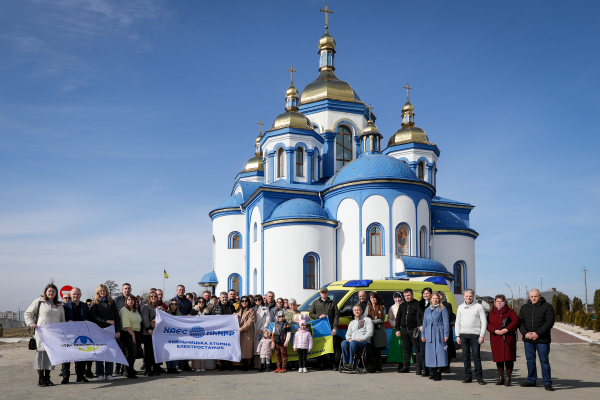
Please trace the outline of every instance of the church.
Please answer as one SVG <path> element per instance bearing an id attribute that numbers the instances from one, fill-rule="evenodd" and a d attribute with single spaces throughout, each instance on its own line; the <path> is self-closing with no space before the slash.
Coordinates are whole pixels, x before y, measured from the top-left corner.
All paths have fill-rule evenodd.
<path id="1" fill-rule="evenodd" d="M 439 149 L 422 128 L 416 127 L 414 107 L 409 100 L 410 85 L 406 84 L 407 100 L 401 110 L 401 127 L 386 141 L 375 124 L 376 117 L 349 84 L 335 75 L 336 41 L 329 33 L 326 17 L 325 33 L 318 41 L 319 75 L 299 93 L 293 82 L 293 66 L 291 83 L 285 92 L 285 112 L 277 116 L 269 128 L 255 139 L 254 155 L 236 176 L 229 197 L 209 213 L 213 229 L 213 270 L 202 278 L 200 285 L 213 287 L 216 293 L 234 288 L 241 294 L 262 294 L 272 290 L 277 296 L 294 297 L 300 304 L 322 286 L 337 280 L 372 279 L 406 279 L 449 284 L 459 303 L 465 288 L 475 289 L 475 240 L 479 235 L 470 225 L 471 204 L 438 196 L 436 191 Z"/>

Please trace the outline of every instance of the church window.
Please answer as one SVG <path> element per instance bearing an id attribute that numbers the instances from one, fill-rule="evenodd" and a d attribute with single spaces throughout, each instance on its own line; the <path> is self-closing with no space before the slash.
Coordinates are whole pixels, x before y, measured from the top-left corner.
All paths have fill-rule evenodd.
<path id="1" fill-rule="evenodd" d="M 424 180 L 424 164 L 421 162 L 420 161 L 417 167 L 417 175 L 419 179 Z"/>
<path id="2" fill-rule="evenodd" d="M 315 151 L 313 154 L 312 160 L 313 164 L 313 179 L 314 181 L 318 181 L 319 180 L 318 169 L 319 164 L 318 163 L 318 155 Z"/>
<path id="3" fill-rule="evenodd" d="M 284 159 L 285 155 L 283 149 L 279 149 L 277 159 L 278 157 L 278 164 L 277 177 L 279 178 L 283 178 L 284 176 L 284 168 L 285 164 Z"/>
<path id="4" fill-rule="evenodd" d="M 367 245 L 367 256 L 379 256 L 384 255 L 383 248 L 384 250 L 383 241 L 383 230 L 380 224 L 375 223 L 375 224 L 370 225 L 367 229 L 368 242 Z"/>
<path id="5" fill-rule="evenodd" d="M 314 253 L 308 253 L 304 258 L 304 289 L 315 289 L 319 287 L 319 260 L 318 256 Z"/>
<path id="6" fill-rule="evenodd" d="M 241 234 L 238 232 L 232 232 L 229 236 L 229 249 L 241 249 Z"/>
<path id="7" fill-rule="evenodd" d="M 253 278 L 253 293 L 258 293 L 257 288 L 257 268 L 254 269 Z"/>
<path id="8" fill-rule="evenodd" d="M 240 275 L 234 273 L 229 276 L 228 283 L 228 291 L 230 290 L 234 290 L 239 294 L 241 295 L 242 281 L 242 279 Z"/>
<path id="9" fill-rule="evenodd" d="M 257 224 L 255 221 L 253 228 L 253 241 L 256 242 L 257 240 Z"/>
<path id="10" fill-rule="evenodd" d="M 405 222 L 397 226 L 396 231 L 396 255 L 401 256 L 401 255 L 410 256 L 410 237 L 409 233 L 410 231 L 408 226 Z"/>
<path id="11" fill-rule="evenodd" d="M 339 125 L 337 130 L 336 143 L 336 170 L 340 170 L 340 169 L 351 161 L 352 161 L 352 132 L 347 126 L 343 125 Z"/>
<path id="12" fill-rule="evenodd" d="M 304 153 L 302 148 L 298 148 L 296 154 L 296 176 L 301 177 L 303 177 L 304 159 Z"/>
<path id="13" fill-rule="evenodd" d="M 463 267 L 462 263 L 458 262 L 454 264 L 454 294 L 462 294 L 463 289 L 462 286 Z"/>
<path id="14" fill-rule="evenodd" d="M 424 226 L 421 227 L 419 238 L 419 257 L 426 258 L 428 258 L 427 243 L 427 228 Z"/>

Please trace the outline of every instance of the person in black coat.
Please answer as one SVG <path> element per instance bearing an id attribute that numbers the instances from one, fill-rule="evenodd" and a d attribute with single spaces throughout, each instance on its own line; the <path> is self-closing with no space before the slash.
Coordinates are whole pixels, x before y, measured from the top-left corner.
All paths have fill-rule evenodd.
<path id="1" fill-rule="evenodd" d="M 422 290 L 422 297 L 419 301 L 418 316 L 417 314 L 419 331 L 422 332 L 422 328 L 425 310 L 430 304 L 430 299 L 432 295 L 433 291 L 430 287 L 427 287 Z M 430 375 L 430 369 L 426 366 L 425 360 L 426 348 L 426 343 L 422 341 L 419 342 L 423 376 L 426 377 L 433 376 L 433 370 Z"/>
<path id="2" fill-rule="evenodd" d="M 102 329 L 104 329 L 112 325 L 115 330 L 115 339 L 120 339 L 121 323 L 118 309 L 107 288 L 103 283 L 96 288 L 96 295 L 89 313 L 89 321 L 93 322 Z M 105 378 L 108 380 L 113 380 L 113 372 L 114 362 L 102 362 L 98 361 L 96 364 L 96 371 L 99 381 L 101 381 Z"/>
<path id="3" fill-rule="evenodd" d="M 228 300 L 228 292 L 220 292 L 220 298 L 216 305 L 211 310 L 212 315 L 235 315 L 236 313 L 235 307 L 233 303 Z M 221 360 L 219 362 L 219 371 L 224 371 L 225 367 L 225 363 L 227 362 L 227 366 L 230 371 L 234 369 L 231 361 Z"/>
<path id="4" fill-rule="evenodd" d="M 447 348 L 448 360 L 448 366 L 444 372 L 450 372 L 450 364 L 452 359 L 456 357 L 456 348 L 454 340 L 451 336 L 447 342 L 448 350 Z M 448 311 L 450 330 L 454 325 L 456 320 L 456 316 L 454 312 L 453 313 L 453 308 L 452 304 L 448 302 L 446 298 L 445 293 L 441 292 L 444 296 L 444 301 L 443 299 L 442 304 Z M 452 330 L 450 333 L 452 334 Z"/>
<path id="5" fill-rule="evenodd" d="M 401 337 L 402 347 L 404 351 L 403 362 L 403 366 L 398 366 L 398 373 L 408 373 L 410 365 L 412 347 L 415 349 L 415 358 L 417 366 L 416 375 L 422 375 L 422 362 L 420 354 L 420 333 L 418 327 L 418 315 L 419 306 L 418 301 L 413 298 L 413 290 L 408 288 L 404 290 L 405 301 L 399 306 L 396 318 L 396 324 L 395 328 L 397 337 Z"/>
<path id="6" fill-rule="evenodd" d="M 71 291 L 72 301 L 64 304 L 63 306 L 65 313 L 65 321 L 69 322 L 76 321 L 86 321 L 88 318 L 88 305 L 80 301 L 81 297 L 81 290 L 75 286 Z M 86 361 L 75 361 L 76 381 L 78 383 L 88 382 L 85 376 L 85 371 Z M 68 384 L 70 375 L 70 361 L 62 364 L 63 378 L 61 384 Z"/>
<path id="7" fill-rule="evenodd" d="M 527 381 L 522 383 L 520 386 L 525 387 L 535 387 L 537 384 L 536 351 L 539 358 L 542 371 L 543 383 L 547 391 L 553 391 L 551 376 L 551 369 L 549 361 L 549 355 L 551 339 L 551 330 L 555 321 L 555 312 L 551 304 L 544 299 L 538 289 L 533 289 L 529 291 L 529 300 L 522 306 L 519 314 L 519 318 L 521 322 L 520 330 L 523 338 L 528 371 Z"/>

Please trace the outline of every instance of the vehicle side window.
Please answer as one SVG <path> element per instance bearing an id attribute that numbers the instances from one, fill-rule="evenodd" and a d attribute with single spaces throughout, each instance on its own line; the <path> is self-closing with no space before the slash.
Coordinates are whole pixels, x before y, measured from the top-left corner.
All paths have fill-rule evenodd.
<path id="1" fill-rule="evenodd" d="M 358 303 L 359 303 L 358 292 L 354 292 L 346 301 L 342 307 L 340 309 L 340 315 L 346 316 L 350 316 L 353 315 L 352 310 L 353 306 Z"/>
<path id="2" fill-rule="evenodd" d="M 391 306 L 395 304 L 393 297 L 395 291 L 378 291 L 378 293 L 382 298 L 384 301 L 386 312 L 388 312 Z"/>

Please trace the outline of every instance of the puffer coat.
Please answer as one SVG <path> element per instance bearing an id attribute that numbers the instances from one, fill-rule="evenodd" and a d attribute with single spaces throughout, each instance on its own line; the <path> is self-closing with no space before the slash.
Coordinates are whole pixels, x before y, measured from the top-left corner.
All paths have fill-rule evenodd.
<path id="1" fill-rule="evenodd" d="M 530 299 L 522 306 L 519 314 L 519 318 L 521 323 L 520 330 L 522 334 L 524 342 L 539 343 L 551 343 L 551 328 L 553 327 L 555 320 L 555 314 L 554 309 L 550 303 L 547 303 L 543 296 L 541 297 L 537 304 L 533 304 Z M 525 338 L 525 335 L 530 332 L 534 332 L 539 336 L 537 340 L 532 340 Z"/>
<path id="2" fill-rule="evenodd" d="M 262 358 L 271 358 L 272 354 L 271 342 L 271 338 L 267 338 L 263 337 L 260 341 L 257 348 L 257 352 L 260 356 Z"/>
<path id="3" fill-rule="evenodd" d="M 312 351 L 313 341 L 312 336 L 310 332 L 306 330 L 297 330 L 294 336 L 293 343 L 293 349 L 308 349 L 308 351 Z"/>
<path id="4" fill-rule="evenodd" d="M 63 305 L 54 306 L 53 302 L 45 301 L 41 296 L 31 304 L 25 312 L 25 319 L 27 326 L 34 324 L 39 325 L 44 325 L 54 323 L 65 322 L 65 317 Z M 38 351 L 45 351 L 36 329 L 35 336 Z M 36 324 L 36 317 L 38 306 L 40 304 L 38 320 Z"/>

